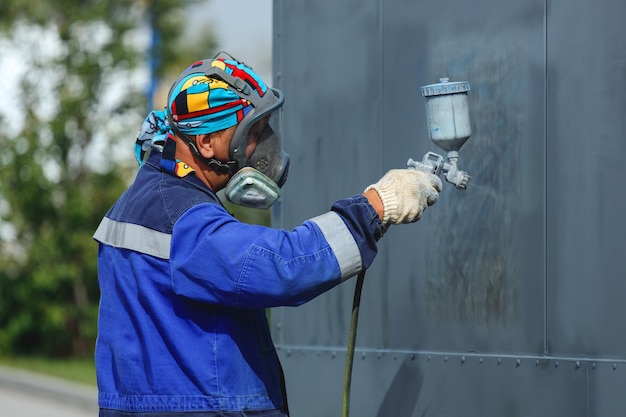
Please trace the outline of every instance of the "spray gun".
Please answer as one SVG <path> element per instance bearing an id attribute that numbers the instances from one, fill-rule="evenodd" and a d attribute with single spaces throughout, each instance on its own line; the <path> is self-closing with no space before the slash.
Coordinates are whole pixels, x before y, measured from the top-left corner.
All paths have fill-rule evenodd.
<path id="1" fill-rule="evenodd" d="M 416 169 L 432 173 L 443 177 L 458 189 L 465 189 L 470 178 L 467 172 L 459 170 L 457 166 L 459 155 L 459 150 L 471 135 L 471 131 L 467 93 L 470 89 L 469 82 L 449 82 L 448 78 L 441 78 L 439 83 L 422 86 L 421 93 L 426 99 L 426 116 L 429 135 L 430 139 L 447 153 L 445 158 L 438 154 L 431 152 L 426 153 L 421 162 L 408 159 L 407 166 L 412 169 Z"/>

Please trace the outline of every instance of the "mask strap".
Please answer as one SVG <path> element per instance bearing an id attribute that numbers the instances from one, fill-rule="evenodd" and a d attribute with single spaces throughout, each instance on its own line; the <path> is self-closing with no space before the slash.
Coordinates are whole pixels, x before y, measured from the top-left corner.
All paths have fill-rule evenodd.
<path id="1" fill-rule="evenodd" d="M 167 116 L 171 122 L 169 124 L 174 134 L 183 140 L 194 154 L 207 164 L 208 166 L 216 171 L 223 172 L 227 172 L 231 176 L 238 171 L 238 163 L 235 161 L 222 162 L 216 159 L 203 157 L 193 140 L 186 134 L 180 131 L 173 120 L 169 107 L 167 107 Z"/>

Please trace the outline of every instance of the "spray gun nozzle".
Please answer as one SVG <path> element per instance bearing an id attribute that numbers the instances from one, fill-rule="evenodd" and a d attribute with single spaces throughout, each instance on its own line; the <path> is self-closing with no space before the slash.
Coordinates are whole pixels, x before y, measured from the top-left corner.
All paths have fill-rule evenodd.
<path id="1" fill-rule="evenodd" d="M 446 180 L 451 183 L 454 184 L 457 189 L 466 189 L 467 184 L 469 181 L 470 177 L 467 172 L 459 170 L 455 163 L 449 171 L 445 175 Z"/>

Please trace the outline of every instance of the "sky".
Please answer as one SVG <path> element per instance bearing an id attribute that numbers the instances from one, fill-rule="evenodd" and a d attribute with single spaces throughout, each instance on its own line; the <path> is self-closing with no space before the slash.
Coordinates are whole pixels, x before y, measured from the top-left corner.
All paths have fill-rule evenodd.
<path id="1" fill-rule="evenodd" d="M 218 42 L 218 48 L 229 53 L 239 60 L 244 62 L 253 68 L 267 84 L 272 85 L 272 0 L 206 0 L 190 7 L 190 26 L 206 24 L 212 25 Z"/>

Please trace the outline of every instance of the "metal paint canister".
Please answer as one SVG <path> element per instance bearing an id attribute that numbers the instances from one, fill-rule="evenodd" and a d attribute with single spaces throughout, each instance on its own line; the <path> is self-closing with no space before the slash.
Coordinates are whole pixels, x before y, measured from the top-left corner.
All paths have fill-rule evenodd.
<path id="1" fill-rule="evenodd" d="M 426 114 L 429 137 L 434 143 L 447 152 L 458 151 L 472 134 L 471 129 L 468 102 L 469 82 L 465 81 L 457 82 L 451 82 L 446 78 L 441 78 L 439 83 L 423 86 L 420 91 L 426 100 Z"/>

